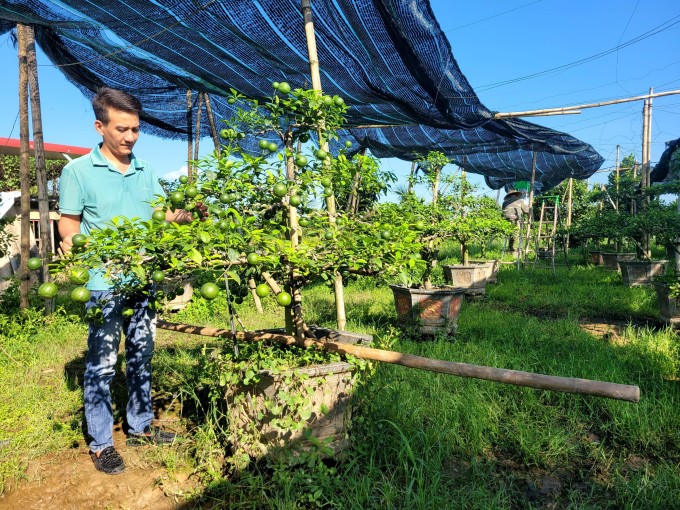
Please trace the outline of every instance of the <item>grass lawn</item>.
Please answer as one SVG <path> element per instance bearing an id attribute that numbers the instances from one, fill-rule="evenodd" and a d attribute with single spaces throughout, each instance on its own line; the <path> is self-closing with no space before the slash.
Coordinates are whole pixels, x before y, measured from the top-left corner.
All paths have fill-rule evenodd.
<path id="1" fill-rule="evenodd" d="M 202 481 L 201 490 L 186 497 L 188 507 L 224 508 L 451 509 L 563 509 L 668 509 L 680 507 L 680 351 L 677 333 L 659 326 L 652 289 L 623 287 L 618 274 L 589 266 L 519 272 L 512 266 L 503 266 L 498 283 L 488 287 L 486 297 L 464 302 L 455 339 L 439 338 L 427 341 L 408 337 L 397 328 L 390 289 L 366 280 L 351 283 L 346 290 L 348 330 L 373 334 L 376 344 L 389 349 L 441 359 L 569 377 L 579 377 L 641 386 L 640 404 L 530 389 L 422 371 L 378 363 L 354 396 L 350 449 L 336 461 L 287 467 L 259 462 L 244 471 L 224 473 L 221 462 L 226 447 L 214 432 L 219 420 L 202 407 L 201 373 L 197 373 L 204 347 L 217 344 L 219 340 L 160 331 L 154 364 L 155 398 L 178 403 L 190 446 L 163 454 L 157 460 L 171 471 L 181 468 L 193 468 Z M 79 380 L 87 328 L 69 307 L 46 320 L 36 311 L 20 318 L 5 302 L 0 313 L 0 445 L 0 490 L 11 490 L 32 458 L 82 444 L 82 396 Z M 308 323 L 333 327 L 332 293 L 322 285 L 306 290 L 304 300 Z M 223 303 L 199 301 L 168 320 L 227 327 Z M 282 325 L 283 311 L 269 299 L 265 315 L 257 315 L 247 301 L 237 311 L 249 330 Z M 593 318 L 625 324 L 616 335 L 592 336 L 579 323 Z"/>

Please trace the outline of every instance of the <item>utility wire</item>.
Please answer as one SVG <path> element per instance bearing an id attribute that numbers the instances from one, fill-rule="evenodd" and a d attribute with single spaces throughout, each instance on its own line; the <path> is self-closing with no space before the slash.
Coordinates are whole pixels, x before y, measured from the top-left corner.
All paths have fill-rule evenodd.
<path id="1" fill-rule="evenodd" d="M 680 15 L 676 15 L 663 23 L 631 39 L 624 43 L 587 57 L 565 64 L 541 71 L 520 77 L 515 78 L 478 87 L 477 91 L 485 91 L 502 86 L 556 72 L 587 63 L 612 53 L 657 34 L 667 30 L 680 23 Z"/>
<path id="2" fill-rule="evenodd" d="M 449 29 L 444 31 L 444 34 L 450 32 L 464 28 L 486 21 L 500 16 L 523 8 L 543 1 L 544 0 L 535 0 L 535 1 L 524 4 L 515 8 L 504 11 L 472 22 L 456 27 Z"/>

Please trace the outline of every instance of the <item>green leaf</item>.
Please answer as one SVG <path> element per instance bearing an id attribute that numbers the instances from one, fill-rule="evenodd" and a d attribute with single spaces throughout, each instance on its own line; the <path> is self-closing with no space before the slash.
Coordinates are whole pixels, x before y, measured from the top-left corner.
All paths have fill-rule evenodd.
<path id="1" fill-rule="evenodd" d="M 199 238 L 202 242 L 206 244 L 210 242 L 211 241 L 211 237 L 208 233 L 204 232 L 199 232 Z"/>
<path id="2" fill-rule="evenodd" d="M 195 248 L 191 248 L 187 254 L 188 257 L 198 265 L 202 264 L 203 258 L 203 257 L 199 251 Z"/>

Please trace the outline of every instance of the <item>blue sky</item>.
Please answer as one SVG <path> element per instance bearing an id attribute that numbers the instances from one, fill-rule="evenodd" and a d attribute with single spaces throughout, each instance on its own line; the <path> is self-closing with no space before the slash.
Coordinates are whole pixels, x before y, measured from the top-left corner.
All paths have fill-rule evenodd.
<path id="1" fill-rule="evenodd" d="M 676 0 L 611 0 L 593 1 L 571 0 L 490 0 L 483 2 L 451 0 L 430 0 L 439 24 L 446 33 L 459 66 L 482 101 L 491 110 L 507 112 L 596 102 L 644 94 L 653 86 L 655 92 L 680 89 L 680 3 Z M 621 148 L 622 157 L 631 153 L 641 159 L 642 101 L 584 110 L 578 115 L 526 118 L 532 122 L 568 133 L 591 144 L 606 159 L 602 169 L 614 168 L 617 143 Z M 99 140 L 93 128 L 93 118 L 89 102 L 39 52 L 38 59 L 45 142 L 93 147 Z M 0 63 L 4 76 L 0 83 L 0 138 L 18 138 L 18 59 L 7 35 L 0 38 Z M 136 154 L 152 163 L 160 175 L 175 176 L 185 167 L 186 143 L 142 135 L 136 147 Z M 680 136 L 680 95 L 654 98 L 652 129 L 652 162 L 657 161 L 664 149 L 665 142 Z M 394 159 L 385 159 L 382 166 L 402 177 L 408 173 L 411 164 Z M 657 28 L 669 27 L 632 44 L 626 43 Z M 483 192 L 495 196 L 478 177 L 471 176 Z M 606 182 L 606 171 L 593 175 L 590 182 Z M 213 144 L 207 139 L 200 145 L 208 152 Z M 586 64 L 567 66 L 586 58 Z M 610 51 L 599 59 L 588 57 Z M 534 78 L 523 78 L 541 72 Z M 498 85 L 509 80 L 514 83 Z"/>

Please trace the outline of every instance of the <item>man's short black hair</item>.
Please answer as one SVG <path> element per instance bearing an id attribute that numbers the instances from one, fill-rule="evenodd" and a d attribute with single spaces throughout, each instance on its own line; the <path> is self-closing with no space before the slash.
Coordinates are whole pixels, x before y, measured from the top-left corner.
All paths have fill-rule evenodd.
<path id="1" fill-rule="evenodd" d="M 107 124 L 109 120 L 108 110 L 112 109 L 121 111 L 139 116 L 142 111 L 142 106 L 140 101 L 134 96 L 124 91 L 107 87 L 101 87 L 97 92 L 92 101 L 92 104 L 96 119 L 100 121 L 104 124 Z"/>

